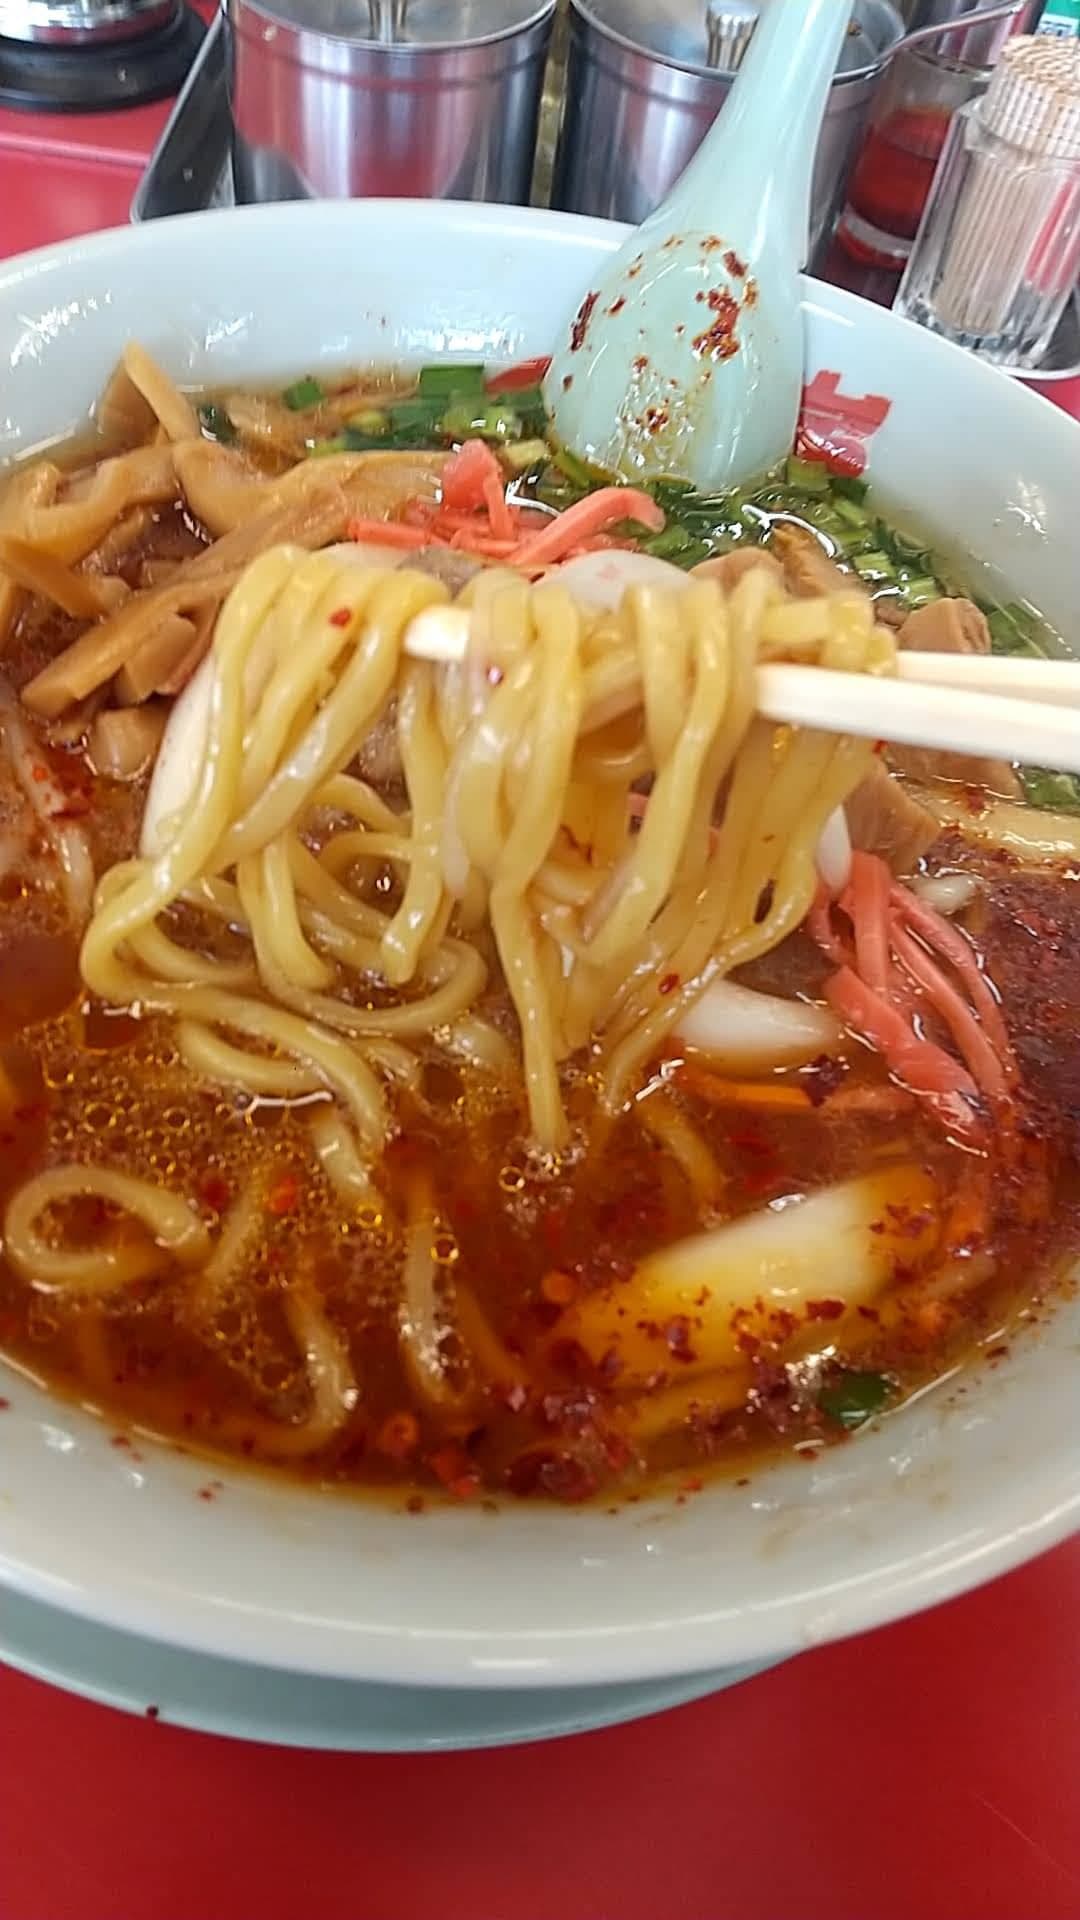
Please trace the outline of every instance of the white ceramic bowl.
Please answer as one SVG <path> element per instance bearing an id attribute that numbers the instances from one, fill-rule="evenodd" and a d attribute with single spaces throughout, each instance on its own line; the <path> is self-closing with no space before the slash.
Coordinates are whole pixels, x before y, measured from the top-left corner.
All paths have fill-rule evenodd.
<path id="1" fill-rule="evenodd" d="M 109 1429 L 8 1373 L 0 1384 L 0 1581 L 67 1610 L 174 1644 L 277 1667 L 348 1678 L 485 1686 L 563 1685 L 713 1669 L 787 1653 L 900 1615 L 977 1583 L 1062 1538 L 1080 1511 L 1079 1308 L 1064 1303 L 1040 1334 L 1014 1343 L 1007 1362 L 928 1395 L 811 1464 L 793 1462 L 757 1475 L 749 1488 L 720 1485 L 678 1507 L 667 1500 L 618 1512 L 511 1508 L 496 1516 L 465 1509 L 408 1517 L 142 1446 L 139 1459 L 110 1445 Z M 135 334 L 180 377 L 215 383 L 261 380 L 368 359 L 511 358 L 541 353 L 621 230 L 568 217 L 487 208 L 395 203 L 291 205 L 178 219 L 51 249 L 0 269 L 0 459 L 77 429 L 127 337 Z M 870 440 L 870 471 L 893 501 L 986 562 L 1065 631 L 1080 631 L 1075 501 L 1080 493 L 1080 430 L 1046 402 L 903 322 L 830 287 L 806 286 L 810 373 L 838 373 L 843 394 L 888 396 L 889 417 Z M 212 1503 L 196 1497 L 211 1473 L 226 1484 Z"/>

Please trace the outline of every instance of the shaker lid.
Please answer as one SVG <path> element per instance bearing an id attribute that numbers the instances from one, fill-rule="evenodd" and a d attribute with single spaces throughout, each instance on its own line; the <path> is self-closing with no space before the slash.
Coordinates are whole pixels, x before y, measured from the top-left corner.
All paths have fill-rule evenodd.
<path id="1" fill-rule="evenodd" d="M 456 47 L 499 40 L 544 20 L 555 11 L 556 0 L 378 0 L 374 5 L 371 0 L 254 0 L 255 11 L 292 27 L 356 44 L 385 46 L 387 52 Z M 380 38 L 379 17 L 384 16 L 393 34 L 388 40 Z"/>
<path id="2" fill-rule="evenodd" d="M 659 56 L 672 64 L 705 73 L 717 70 L 710 62 L 707 0 L 571 0 L 571 9 L 618 41 Z M 875 68 L 884 54 L 903 37 L 904 25 L 898 8 L 888 0 L 855 0 L 852 22 L 837 68 L 838 74 L 851 75 Z M 744 14 L 754 10 L 754 0 L 744 0 L 728 9 L 719 4 L 714 11 Z M 757 0 L 756 11 L 763 11 L 769 0 Z"/>
<path id="3" fill-rule="evenodd" d="M 980 118 L 993 132 L 1030 155 L 1074 163 L 1080 160 L 1080 41 L 1067 41 L 1048 36 L 1027 36 L 1013 40 L 1003 55 L 980 106 Z"/>

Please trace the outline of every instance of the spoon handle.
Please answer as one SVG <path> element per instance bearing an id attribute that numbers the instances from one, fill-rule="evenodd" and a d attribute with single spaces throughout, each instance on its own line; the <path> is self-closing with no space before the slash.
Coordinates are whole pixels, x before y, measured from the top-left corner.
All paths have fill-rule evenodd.
<path id="1" fill-rule="evenodd" d="M 368 0 L 372 36 L 382 45 L 392 45 L 403 37 L 407 0 Z"/>
<path id="2" fill-rule="evenodd" d="M 743 207 L 756 214 L 739 241 L 753 250 L 750 234 L 772 228 L 773 242 L 786 246 L 796 263 L 807 253 L 813 165 L 825 106 L 850 22 L 853 0 L 768 0 L 728 99 L 713 126 L 669 196 L 644 223 L 643 233 L 659 225 L 672 231 L 708 231 L 716 221 L 718 210 Z"/>

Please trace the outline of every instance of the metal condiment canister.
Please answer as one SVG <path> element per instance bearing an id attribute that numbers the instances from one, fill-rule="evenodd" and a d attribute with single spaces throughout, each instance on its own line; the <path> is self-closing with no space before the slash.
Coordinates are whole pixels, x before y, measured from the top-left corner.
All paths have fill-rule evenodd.
<path id="1" fill-rule="evenodd" d="M 704 0 L 570 0 L 571 39 L 564 118 L 556 164 L 553 203 L 568 210 L 638 223 L 658 204 L 691 159 L 729 92 L 734 76 L 709 64 L 709 11 Z M 832 227 L 879 77 L 890 52 L 904 34 L 904 21 L 892 0 L 855 0 L 853 24 L 830 96 L 818 150 L 811 209 L 811 259 Z"/>
<path id="2" fill-rule="evenodd" d="M 224 0 L 229 32 L 229 88 L 236 198 L 248 202 L 315 197 L 428 197 L 524 204 L 529 199 L 544 69 L 556 0 L 408 0 L 387 10 L 363 0 Z"/>

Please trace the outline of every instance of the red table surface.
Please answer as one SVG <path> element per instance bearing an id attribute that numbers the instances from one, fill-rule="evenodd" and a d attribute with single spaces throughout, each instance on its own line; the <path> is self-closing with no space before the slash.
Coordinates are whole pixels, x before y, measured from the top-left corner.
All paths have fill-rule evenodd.
<path id="1" fill-rule="evenodd" d="M 197 1736 L 69 1699 L 13 1674 L 0 1672 L 0 1912 L 5 1920 L 671 1920 L 1073 1920 L 1080 1912 L 1080 1639 L 1080 1541 L 972 1596 L 875 1635 L 806 1655 L 727 1694 L 627 1728 L 498 1753 L 393 1758 L 289 1752 Z"/>
<path id="2" fill-rule="evenodd" d="M 384 1758 L 287 1752 L 194 1735 L 85 1704 L 0 1667 L 0 1920 L 463 1920 L 896 1920 L 1077 1920 L 1080 1915 L 1080 1541 L 971 1596 L 888 1630 L 802 1657 L 730 1693 L 624 1729 L 494 1754 Z M 155 107 L 92 119 L 0 113 L 0 256 L 125 221 L 140 169 L 168 109 Z M 1080 380 L 1045 390 L 1080 415 Z"/>

